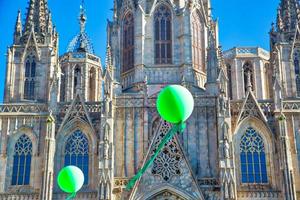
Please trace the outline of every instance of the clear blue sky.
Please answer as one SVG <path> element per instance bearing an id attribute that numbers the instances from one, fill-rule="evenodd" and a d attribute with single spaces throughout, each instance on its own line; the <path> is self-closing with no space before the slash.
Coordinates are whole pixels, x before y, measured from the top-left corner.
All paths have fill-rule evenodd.
<path id="1" fill-rule="evenodd" d="M 224 50 L 237 46 L 260 46 L 268 50 L 269 48 L 269 41 L 268 34 L 271 22 L 276 20 L 276 10 L 280 0 L 212 0 L 213 16 L 219 19 L 220 41 Z M 8 46 L 12 45 L 14 26 L 18 9 L 22 10 L 22 18 L 24 19 L 28 0 L 0 0 L 0 102 L 3 100 L 6 60 L 5 54 Z M 85 0 L 88 19 L 86 29 L 94 45 L 96 54 L 102 58 L 102 63 L 105 59 L 106 35 L 106 20 L 111 18 L 113 12 L 109 10 L 113 7 L 113 0 Z M 60 54 L 64 53 L 70 40 L 78 31 L 78 19 L 79 7 L 81 0 L 48 0 L 49 6 L 52 13 L 53 21 L 56 26 L 60 36 Z"/>

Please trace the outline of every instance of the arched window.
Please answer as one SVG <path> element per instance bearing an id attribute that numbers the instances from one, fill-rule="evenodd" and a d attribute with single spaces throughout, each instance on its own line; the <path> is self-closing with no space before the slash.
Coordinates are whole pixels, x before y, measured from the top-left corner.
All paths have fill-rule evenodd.
<path id="1" fill-rule="evenodd" d="M 199 15 L 195 12 L 193 12 L 192 17 L 192 42 L 193 58 L 193 62 L 194 68 L 195 68 L 203 72 L 207 71 L 205 69 L 204 58 L 205 58 L 203 49 L 204 45 L 204 33 L 203 26 L 200 21 Z"/>
<path id="2" fill-rule="evenodd" d="M 82 131 L 77 130 L 69 137 L 66 143 L 65 152 L 65 166 L 73 165 L 76 166 L 82 170 L 84 174 L 84 185 L 88 184 L 88 180 L 89 162 L 89 146 L 87 137 L 81 132 Z"/>
<path id="3" fill-rule="evenodd" d="M 163 5 L 159 5 L 161 6 L 157 7 L 154 16 L 154 22 L 155 28 L 154 26 L 155 34 L 155 64 L 171 64 L 172 62 L 172 23 L 171 25 L 172 19 L 172 15 L 170 10 L 167 6 Z"/>
<path id="4" fill-rule="evenodd" d="M 126 72 L 134 68 L 134 18 L 132 13 L 128 13 L 124 18 L 123 23 L 123 47 L 122 68 L 122 72 Z"/>
<path id="5" fill-rule="evenodd" d="M 74 89 L 73 87 L 74 91 L 74 97 L 75 99 L 76 90 L 79 86 L 80 89 L 81 83 L 81 71 L 79 66 L 76 66 L 75 70 L 74 71 Z"/>
<path id="6" fill-rule="evenodd" d="M 95 101 L 96 99 L 95 100 L 96 94 L 96 72 L 94 68 L 93 67 L 90 71 L 89 76 L 89 100 L 91 101 Z"/>
<path id="7" fill-rule="evenodd" d="M 265 151 L 264 142 L 262 138 L 253 128 L 249 127 L 241 138 L 240 149 L 241 172 L 242 183 L 268 183 L 267 169 L 266 162 L 266 156 Z"/>
<path id="8" fill-rule="evenodd" d="M 250 73 L 250 77 L 251 83 L 253 90 L 255 87 L 255 82 L 254 71 L 253 66 L 250 62 L 246 62 L 243 66 L 244 80 L 245 93 L 247 90 L 247 85 L 248 77 L 248 73 Z"/>
<path id="9" fill-rule="evenodd" d="M 34 100 L 35 92 L 35 82 L 36 70 L 36 66 L 35 57 L 33 56 L 28 56 L 26 60 L 25 66 L 25 70 L 24 87 L 24 99 L 29 100 Z"/>
<path id="10" fill-rule="evenodd" d="M 232 91 L 233 91 L 232 84 L 232 80 L 231 69 L 231 65 L 229 64 L 226 65 L 227 69 L 228 84 L 228 94 L 230 99 L 232 99 L 232 94 L 233 96 Z"/>
<path id="11" fill-rule="evenodd" d="M 61 76 L 61 80 L 60 95 L 60 101 L 63 102 L 65 101 L 65 97 L 66 83 L 66 73 L 65 69 L 62 69 Z"/>
<path id="12" fill-rule="evenodd" d="M 295 53 L 294 58 L 294 62 L 295 74 L 296 82 L 297 96 L 300 96 L 300 73 L 299 58 L 299 54 L 297 53 Z"/>
<path id="13" fill-rule="evenodd" d="M 17 141 L 14 149 L 13 164 L 12 180 L 11 184 L 14 185 L 29 185 L 30 181 L 31 162 L 32 152 L 32 143 L 29 137 L 24 134 Z"/>

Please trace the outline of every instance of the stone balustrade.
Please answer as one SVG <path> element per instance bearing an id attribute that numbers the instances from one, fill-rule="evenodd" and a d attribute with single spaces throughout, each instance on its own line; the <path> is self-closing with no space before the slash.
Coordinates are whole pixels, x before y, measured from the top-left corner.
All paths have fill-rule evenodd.
<path id="1" fill-rule="evenodd" d="M 0 194 L 0 199 L 3 200 L 39 200 L 39 195 L 38 193 L 30 194 L 15 194 L 9 193 L 11 194 L 7 194 L 3 193 L 5 194 Z"/>

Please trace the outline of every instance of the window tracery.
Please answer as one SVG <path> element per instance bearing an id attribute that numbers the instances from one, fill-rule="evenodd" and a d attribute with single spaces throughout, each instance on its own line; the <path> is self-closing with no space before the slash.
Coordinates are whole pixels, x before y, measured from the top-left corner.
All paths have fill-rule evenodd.
<path id="1" fill-rule="evenodd" d="M 29 55 L 26 60 L 25 66 L 25 70 L 24 87 L 24 99 L 29 100 L 34 100 L 35 96 L 35 85 L 36 69 L 36 65 L 35 56 L 31 55 Z"/>
<path id="2" fill-rule="evenodd" d="M 155 64 L 171 64 L 172 62 L 172 15 L 170 10 L 167 6 L 163 5 L 161 5 L 156 8 L 154 15 L 154 19 L 155 41 Z"/>
<path id="3" fill-rule="evenodd" d="M 204 61 L 205 56 L 204 53 L 203 49 L 204 43 L 204 28 L 200 21 L 199 15 L 195 12 L 193 12 L 192 17 L 192 42 L 193 58 L 193 62 L 194 68 L 195 68 L 204 72 L 206 71 Z"/>
<path id="4" fill-rule="evenodd" d="M 31 162 L 32 156 L 32 143 L 30 139 L 27 135 L 23 134 L 17 141 L 15 145 L 14 151 L 13 162 L 12 182 L 10 183 L 13 185 L 29 185 L 30 181 Z"/>
<path id="5" fill-rule="evenodd" d="M 122 68 L 122 72 L 126 72 L 134 68 L 134 19 L 133 14 L 129 12 L 124 18 L 123 23 L 123 47 Z"/>
<path id="6" fill-rule="evenodd" d="M 76 166 L 81 169 L 84 175 L 84 185 L 88 184 L 89 161 L 89 145 L 87 137 L 79 130 L 77 130 L 69 137 L 66 143 L 65 150 L 65 166 L 72 165 Z"/>
<path id="7" fill-rule="evenodd" d="M 266 163 L 266 159 L 265 148 L 263 139 L 258 132 L 251 127 L 249 127 L 241 138 L 240 149 L 241 174 L 242 183 L 251 183 L 249 184 L 259 183 L 261 184 L 268 183 L 267 167 Z"/>

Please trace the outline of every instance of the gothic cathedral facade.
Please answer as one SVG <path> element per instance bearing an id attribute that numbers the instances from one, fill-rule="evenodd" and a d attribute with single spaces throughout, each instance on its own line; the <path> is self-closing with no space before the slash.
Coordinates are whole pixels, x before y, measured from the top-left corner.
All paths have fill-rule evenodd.
<path id="1" fill-rule="evenodd" d="M 219 45 L 218 34 L 218 22 L 212 18 L 210 0 L 114 0 L 113 19 L 107 23 L 107 46 L 105 64 L 102 68 L 100 57 L 95 55 L 92 44 L 85 30 L 87 18 L 83 3 L 79 15 L 79 31 L 64 54 L 59 55 L 59 35 L 53 23 L 46 0 L 30 0 L 25 22 L 21 22 L 21 12 L 18 13 L 13 37 L 13 45 L 8 48 L 4 101 L 0 106 L 0 200 L 62 200 L 67 197 L 59 188 L 56 181 L 58 173 L 65 165 L 76 165 L 83 171 L 85 179 L 83 187 L 75 199 L 84 200 L 300 200 L 300 16 L 300 6 L 297 0 L 281 0 L 278 11 L 277 21 L 270 30 L 270 52 L 258 47 L 237 47 L 223 52 Z M 162 88 L 170 84 L 184 85 L 194 95 L 195 105 L 193 114 L 187 121 L 187 127 L 184 133 L 175 137 L 167 144 L 151 166 L 129 192 L 125 188 L 129 179 L 141 168 L 158 147 L 159 142 L 172 126 L 160 118 L 155 107 L 157 95 Z"/>

